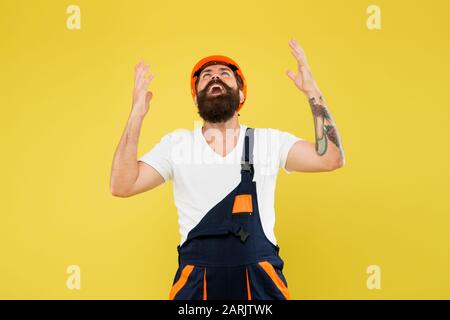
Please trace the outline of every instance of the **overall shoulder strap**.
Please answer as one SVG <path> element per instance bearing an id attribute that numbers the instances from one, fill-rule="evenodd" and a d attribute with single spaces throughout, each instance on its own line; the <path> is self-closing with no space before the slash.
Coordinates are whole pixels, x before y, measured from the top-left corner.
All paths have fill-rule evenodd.
<path id="1" fill-rule="evenodd" d="M 244 171 L 248 171 L 252 173 L 254 172 L 253 163 L 253 157 L 254 135 L 254 128 L 248 127 L 246 130 L 242 155 L 241 164 L 241 172 Z"/>

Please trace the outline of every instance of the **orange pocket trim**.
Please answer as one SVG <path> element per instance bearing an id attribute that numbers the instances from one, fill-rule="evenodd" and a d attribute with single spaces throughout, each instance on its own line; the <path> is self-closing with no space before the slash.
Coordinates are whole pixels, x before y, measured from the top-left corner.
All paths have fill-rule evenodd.
<path id="1" fill-rule="evenodd" d="M 207 288 L 206 273 L 206 268 L 204 268 L 204 281 L 203 296 L 203 300 L 207 300 Z"/>
<path id="2" fill-rule="evenodd" d="M 286 287 L 284 283 L 281 279 L 276 272 L 274 268 L 270 263 L 266 261 L 261 261 L 263 262 L 259 262 L 259 264 L 269 276 L 274 283 L 286 299 L 286 300 L 290 300 L 290 294 L 287 287 Z"/>
<path id="3" fill-rule="evenodd" d="M 183 288 L 187 281 L 189 276 L 193 270 L 194 269 L 194 265 L 186 265 L 183 269 L 179 279 L 178 280 L 173 286 L 170 292 L 169 297 L 170 300 L 174 300 L 175 297 L 178 292 Z"/>
<path id="4" fill-rule="evenodd" d="M 250 284 L 248 274 L 248 270 L 246 267 L 246 274 L 247 288 L 248 300 L 252 300 L 251 293 Z"/>
<path id="5" fill-rule="evenodd" d="M 252 198 L 252 194 L 241 194 L 235 196 L 232 212 L 232 214 L 241 213 L 252 213 L 253 211 Z"/>

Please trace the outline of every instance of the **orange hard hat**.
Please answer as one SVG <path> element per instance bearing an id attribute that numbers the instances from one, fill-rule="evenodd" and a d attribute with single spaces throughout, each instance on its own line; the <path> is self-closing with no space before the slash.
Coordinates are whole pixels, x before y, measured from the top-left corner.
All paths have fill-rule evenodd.
<path id="1" fill-rule="evenodd" d="M 217 64 L 222 64 L 227 66 L 237 73 L 241 77 L 243 84 L 242 89 L 244 96 L 244 101 L 239 104 L 237 111 L 241 109 L 244 103 L 247 96 L 247 88 L 246 81 L 244 77 L 241 69 L 237 63 L 232 59 L 228 57 L 221 55 L 212 55 L 207 57 L 206 57 L 197 62 L 192 71 L 191 76 L 191 92 L 193 99 L 196 93 L 195 84 L 197 79 L 206 64 L 210 64 L 215 62 Z"/>

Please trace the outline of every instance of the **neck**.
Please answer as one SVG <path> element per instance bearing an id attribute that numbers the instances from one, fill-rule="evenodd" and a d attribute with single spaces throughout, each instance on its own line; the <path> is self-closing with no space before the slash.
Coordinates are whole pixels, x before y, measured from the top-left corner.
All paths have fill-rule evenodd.
<path id="1" fill-rule="evenodd" d="M 238 117 L 236 112 L 233 117 L 226 121 L 222 122 L 214 123 L 206 121 L 204 121 L 203 126 L 203 131 L 213 128 L 213 129 L 217 129 L 224 132 L 228 129 L 236 129 L 240 128 Z"/>
<path id="2" fill-rule="evenodd" d="M 239 135 L 240 125 L 238 118 L 237 111 L 233 117 L 228 120 L 223 122 L 215 123 L 204 121 L 202 128 L 202 132 L 208 142 L 214 142 L 223 141 L 223 145 L 231 144 L 233 147 L 236 143 Z"/>

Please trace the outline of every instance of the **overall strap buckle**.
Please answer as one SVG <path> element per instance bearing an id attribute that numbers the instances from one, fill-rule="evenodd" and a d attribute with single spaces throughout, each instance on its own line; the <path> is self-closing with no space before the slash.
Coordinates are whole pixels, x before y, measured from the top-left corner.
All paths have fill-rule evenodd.
<path id="1" fill-rule="evenodd" d="M 232 232 L 234 236 L 239 237 L 241 242 L 244 243 L 247 239 L 250 234 L 250 233 L 243 228 L 242 225 L 234 224 L 233 223 L 230 227 L 230 231 Z"/>
<path id="2" fill-rule="evenodd" d="M 239 236 L 241 241 L 242 242 L 244 243 L 247 239 L 250 234 L 250 233 L 244 230 L 242 226 L 241 227 L 237 233 L 236 236 Z"/>
<path id="3" fill-rule="evenodd" d="M 241 170 L 243 171 L 247 171 L 251 172 L 253 169 L 253 165 L 249 163 L 243 162 L 245 163 L 241 163 Z"/>

